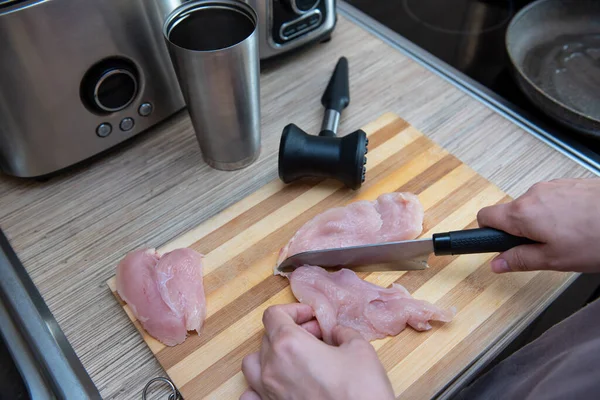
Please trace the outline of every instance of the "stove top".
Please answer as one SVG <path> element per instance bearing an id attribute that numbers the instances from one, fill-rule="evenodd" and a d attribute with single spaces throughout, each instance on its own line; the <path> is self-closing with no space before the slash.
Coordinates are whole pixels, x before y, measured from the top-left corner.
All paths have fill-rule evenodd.
<path id="1" fill-rule="evenodd" d="M 505 33 L 510 20 L 520 9 L 533 1 L 530 0 L 345 0 L 352 6 L 418 47 L 481 85 L 487 93 L 491 92 L 497 101 L 510 109 L 510 113 L 529 128 L 536 131 L 548 141 L 581 161 L 596 172 L 600 172 L 600 140 L 582 134 L 564 127 L 545 115 L 532 104 L 519 89 L 511 76 L 510 63 L 505 47 Z"/>

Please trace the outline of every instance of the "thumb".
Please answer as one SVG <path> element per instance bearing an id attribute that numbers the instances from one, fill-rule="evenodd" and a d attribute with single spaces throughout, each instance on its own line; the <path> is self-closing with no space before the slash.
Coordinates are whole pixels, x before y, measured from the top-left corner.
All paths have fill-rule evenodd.
<path id="1" fill-rule="evenodd" d="M 523 245 L 515 247 L 502 253 L 492 260 L 491 265 L 492 271 L 496 273 L 502 273 L 514 271 L 528 271 L 548 269 L 547 266 L 547 257 L 542 245 L 535 244 L 533 245 Z"/>
<path id="2" fill-rule="evenodd" d="M 333 344 L 339 346 L 349 342 L 356 339 L 364 340 L 361 334 L 355 330 L 350 328 L 338 325 L 332 330 L 332 340 Z"/>

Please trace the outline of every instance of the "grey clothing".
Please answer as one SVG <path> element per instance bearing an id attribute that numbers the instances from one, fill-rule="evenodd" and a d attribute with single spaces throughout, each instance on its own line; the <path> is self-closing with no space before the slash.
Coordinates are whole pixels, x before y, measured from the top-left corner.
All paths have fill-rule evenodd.
<path id="1" fill-rule="evenodd" d="M 458 399 L 541 399 L 547 400 L 558 399 L 600 399 L 600 300 L 597 300 L 551 328 L 537 339 L 520 349 L 504 360 L 461 392 Z"/>

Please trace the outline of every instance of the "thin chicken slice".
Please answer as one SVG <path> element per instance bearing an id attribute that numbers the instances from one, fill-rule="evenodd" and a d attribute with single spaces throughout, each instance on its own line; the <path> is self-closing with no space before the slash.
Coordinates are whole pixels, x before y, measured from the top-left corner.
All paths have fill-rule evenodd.
<path id="1" fill-rule="evenodd" d="M 422 232 L 424 210 L 416 195 L 409 193 L 394 192 L 381 195 L 374 201 L 358 201 L 344 207 L 332 208 L 318 215 L 301 227 L 287 244 L 280 252 L 277 266 L 288 257 L 305 251 L 332 248 L 414 239 Z"/>
<path id="2" fill-rule="evenodd" d="M 399 334 L 408 325 L 419 331 L 424 331 L 432 328 L 430 321 L 450 322 L 455 314 L 454 308 L 445 310 L 426 301 L 414 299 L 403 286 L 394 283 L 390 288 L 383 288 L 360 279 L 353 271 L 346 269 L 330 273 L 319 267 L 313 266 L 304 266 L 295 270 L 289 277 L 294 295 L 302 303 L 310 305 L 314 310 L 322 332 L 324 341 L 331 344 L 333 328 L 337 325 L 353 328 L 369 341 Z"/>

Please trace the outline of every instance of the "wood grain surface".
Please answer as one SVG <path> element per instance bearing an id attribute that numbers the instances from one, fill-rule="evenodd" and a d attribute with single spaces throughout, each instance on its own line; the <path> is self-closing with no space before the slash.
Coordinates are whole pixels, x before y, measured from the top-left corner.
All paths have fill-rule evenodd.
<path id="1" fill-rule="evenodd" d="M 387 111 L 394 112 L 513 198 L 519 196 L 535 182 L 562 177 L 592 177 L 592 173 L 555 151 L 470 96 L 397 51 L 379 39 L 340 16 L 331 42 L 312 46 L 265 66 L 261 74 L 262 140 L 261 156 L 257 162 L 242 171 L 226 172 L 213 170 L 203 163 L 188 115 L 183 112 L 119 147 L 46 182 L 0 176 L 0 225 L 98 388 L 105 399 L 136 399 L 149 379 L 165 373 L 126 316 L 120 310 L 106 284 L 123 254 L 141 246 L 160 247 L 262 187 L 277 177 L 277 152 L 281 131 L 286 124 L 294 122 L 308 132 L 318 132 L 323 112 L 320 99 L 338 57 L 345 56 L 349 59 L 351 102 L 341 117 L 340 134 L 351 132 Z M 552 281 L 546 293 L 538 293 L 536 299 L 550 300 L 561 284 Z M 166 391 L 159 386 L 148 399 L 164 399 Z M 442 360 L 450 362 L 455 352 L 468 351 L 459 345 Z M 483 348 L 473 345 L 479 355 Z M 80 132 L 95 137 L 95 132 Z M 567 276 L 552 279 L 567 281 Z"/>
<path id="2" fill-rule="evenodd" d="M 242 356 L 259 349 L 262 333 L 262 314 L 269 305 L 294 302 L 287 278 L 272 275 L 278 252 L 304 223 L 327 209 L 363 199 L 374 200 L 381 194 L 396 191 L 417 193 L 425 209 L 424 238 L 436 232 L 461 229 L 475 225 L 476 212 L 482 207 L 510 200 L 509 196 L 394 114 L 387 114 L 363 128 L 369 136 L 367 181 L 359 191 L 353 191 L 332 180 L 319 180 L 286 185 L 276 180 L 180 237 L 159 248 L 161 253 L 180 247 L 189 247 L 204 254 L 208 317 L 200 335 L 193 333 L 182 345 L 167 347 L 146 334 L 125 303 L 119 301 L 164 369 L 186 399 L 237 399 L 247 386 L 240 372 Z M 561 276 L 557 274 L 536 273 L 497 275 L 490 272 L 489 261 L 493 254 L 431 258 L 431 268 L 424 271 L 361 273 L 367 281 L 386 287 L 395 282 L 404 285 L 416 298 L 428 300 L 445 308 L 456 307 L 459 311 L 454 321 L 445 325 L 436 324 L 432 331 L 421 333 L 407 329 L 397 336 L 372 342 L 388 373 L 397 396 L 411 398 L 428 398 L 436 394 L 485 349 L 494 343 L 539 304 L 541 294 L 546 293 Z M 113 277 L 108 284 L 118 300 Z"/>

